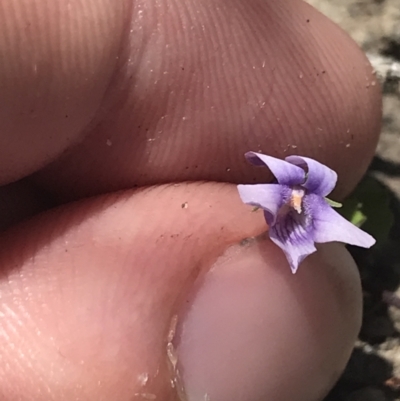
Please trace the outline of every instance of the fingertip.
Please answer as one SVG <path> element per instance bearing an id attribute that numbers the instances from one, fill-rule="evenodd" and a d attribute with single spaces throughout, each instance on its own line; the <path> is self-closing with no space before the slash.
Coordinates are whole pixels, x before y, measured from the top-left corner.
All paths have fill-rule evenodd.
<path id="1" fill-rule="evenodd" d="M 0 124 L 1 128 L 0 145 L 0 184 L 5 184 L 28 175 L 49 163 L 71 146 L 83 139 L 85 127 L 93 120 L 102 100 L 118 61 L 121 38 L 125 28 L 127 15 L 128 1 L 115 2 L 110 0 L 28 1 L 4 1 L 0 6 L 0 24 L 2 28 L 0 39 L 1 56 L 0 69 Z"/>

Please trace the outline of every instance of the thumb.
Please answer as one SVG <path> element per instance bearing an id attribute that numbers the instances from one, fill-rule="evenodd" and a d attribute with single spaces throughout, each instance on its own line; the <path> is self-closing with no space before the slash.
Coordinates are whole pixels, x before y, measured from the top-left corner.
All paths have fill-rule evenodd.
<path id="1" fill-rule="evenodd" d="M 189 401 L 205 400 L 224 401 L 272 399 L 276 401 L 297 400 L 316 401 L 328 390 L 347 360 L 360 324 L 360 286 L 353 262 L 342 246 L 333 244 L 322 248 L 303 263 L 298 274 L 292 275 L 282 254 L 269 240 L 259 236 L 266 228 L 262 215 L 241 204 L 233 185 L 207 183 L 172 185 L 110 195 L 84 201 L 51 211 L 5 233 L 1 238 L 0 262 L 3 268 L 0 284 L 1 304 L 0 358 L 4 362 L 0 379 L 0 398 L 4 400 L 126 400 L 139 399 L 176 400 L 185 395 Z M 258 239 L 242 241 L 256 235 Z"/>

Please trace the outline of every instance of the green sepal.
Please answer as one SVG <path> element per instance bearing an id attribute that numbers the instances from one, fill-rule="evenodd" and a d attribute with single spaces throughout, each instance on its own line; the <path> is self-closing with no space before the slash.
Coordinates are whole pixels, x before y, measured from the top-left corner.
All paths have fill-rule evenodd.
<path id="1" fill-rule="evenodd" d="M 343 205 L 340 203 L 332 200 L 325 197 L 325 199 L 330 206 L 336 208 L 341 208 Z"/>

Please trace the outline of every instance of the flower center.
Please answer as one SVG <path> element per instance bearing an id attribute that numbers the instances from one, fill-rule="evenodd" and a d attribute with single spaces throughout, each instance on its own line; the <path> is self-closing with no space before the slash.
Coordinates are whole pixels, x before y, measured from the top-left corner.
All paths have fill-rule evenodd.
<path id="1" fill-rule="evenodd" d="M 296 187 L 292 189 L 291 195 L 288 203 L 291 208 L 295 210 L 298 214 L 302 214 L 302 204 L 303 198 L 305 194 L 305 190 L 302 188 L 296 188 Z"/>

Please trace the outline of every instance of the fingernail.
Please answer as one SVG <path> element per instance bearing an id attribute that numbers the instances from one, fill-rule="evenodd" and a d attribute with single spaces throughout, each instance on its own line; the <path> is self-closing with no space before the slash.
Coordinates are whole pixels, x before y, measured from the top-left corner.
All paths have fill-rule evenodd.
<path id="1" fill-rule="evenodd" d="M 257 400 L 264 395 L 265 378 L 269 362 L 265 351 L 267 347 L 269 326 L 273 317 L 267 303 L 271 301 L 270 275 L 263 257 L 259 252 L 254 252 L 254 244 L 232 247 L 224 255 L 203 278 L 192 300 L 187 300 L 191 305 L 179 329 L 177 351 L 181 377 L 188 401 L 213 401 L 228 400 L 232 401 Z"/>
<path id="2" fill-rule="evenodd" d="M 296 275 L 292 274 L 281 252 L 267 240 L 261 245 L 256 241 L 252 244 L 234 246 L 225 253 L 202 279 L 192 298 L 185 300 L 189 306 L 178 325 L 175 340 L 178 369 L 187 401 L 219 401 L 304 400 L 316 400 L 331 385 L 338 372 L 344 367 L 358 329 L 356 324 L 350 325 L 342 315 L 348 311 L 338 308 L 337 288 L 331 288 L 332 277 L 321 271 L 319 257 L 309 257 Z M 330 324 L 336 324 L 338 329 L 343 329 L 342 337 L 333 333 Z M 322 300 L 328 304 L 323 307 Z"/>

